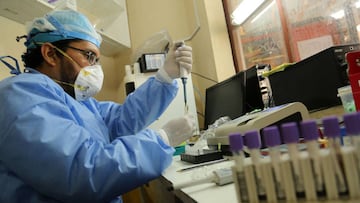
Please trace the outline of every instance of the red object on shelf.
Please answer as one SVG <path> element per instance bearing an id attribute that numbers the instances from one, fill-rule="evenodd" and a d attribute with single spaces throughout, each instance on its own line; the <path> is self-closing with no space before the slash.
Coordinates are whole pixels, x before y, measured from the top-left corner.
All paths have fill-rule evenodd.
<path id="1" fill-rule="evenodd" d="M 355 104 L 357 112 L 358 111 L 360 111 L 360 51 L 356 51 L 352 52 L 348 52 L 346 55 L 346 57 L 348 65 L 348 75 L 352 91 Z"/>

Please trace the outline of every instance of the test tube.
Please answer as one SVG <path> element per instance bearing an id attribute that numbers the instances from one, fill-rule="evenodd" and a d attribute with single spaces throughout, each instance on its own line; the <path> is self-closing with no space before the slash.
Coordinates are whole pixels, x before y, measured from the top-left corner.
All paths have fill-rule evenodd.
<path id="1" fill-rule="evenodd" d="M 260 196 L 265 196 L 265 191 L 263 179 L 260 167 L 260 163 L 261 159 L 260 149 L 261 145 L 259 132 L 256 130 L 252 130 L 245 133 L 244 132 L 245 143 L 248 148 L 252 162 L 255 167 L 256 178 L 257 182 L 258 192 Z"/>
<path id="2" fill-rule="evenodd" d="M 242 134 L 238 133 L 234 133 L 229 135 L 229 138 L 230 148 L 232 152 L 235 163 L 236 173 L 235 178 L 236 178 L 235 182 L 238 187 L 238 191 L 240 195 L 238 196 L 239 200 L 245 201 L 249 201 L 248 195 L 248 191 L 246 186 L 246 182 L 244 172 L 244 158 L 243 147 L 244 147 Z"/>
<path id="3" fill-rule="evenodd" d="M 262 132 L 264 139 L 265 144 L 268 148 L 271 161 L 275 176 L 276 184 L 276 189 L 277 195 L 279 199 L 283 199 L 285 197 L 284 192 L 284 188 L 282 184 L 281 178 L 280 167 L 280 158 L 281 154 L 279 148 L 281 144 L 280 132 L 277 126 L 270 126 L 265 128 L 264 128 Z"/>
<path id="4" fill-rule="evenodd" d="M 233 133 L 235 134 L 230 134 L 229 137 L 230 146 L 233 156 L 236 166 L 237 170 L 239 171 L 243 171 L 244 158 L 243 147 L 244 147 L 243 142 L 243 138 L 241 134 L 239 133 Z"/>
<path id="5" fill-rule="evenodd" d="M 314 170 L 316 188 L 317 192 L 322 192 L 324 191 L 324 187 L 323 178 L 321 170 L 320 159 L 319 145 L 318 141 L 319 137 L 319 133 L 316 121 L 314 120 L 306 120 L 308 121 L 303 121 L 300 123 L 300 127 L 301 133 L 306 143 L 307 149 L 308 152 L 310 157 L 313 162 L 313 172 Z"/>
<path id="6" fill-rule="evenodd" d="M 342 193 L 346 192 L 346 187 L 345 183 L 344 176 L 341 169 L 339 164 L 340 152 L 340 140 L 341 132 L 338 119 L 336 116 L 330 116 L 323 118 L 322 122 L 324 129 L 324 135 L 327 137 L 328 141 L 328 146 L 330 153 L 331 158 L 332 160 L 332 164 L 334 168 L 337 182 L 338 190 L 338 191 Z"/>
<path id="7" fill-rule="evenodd" d="M 360 113 L 358 112 L 353 113 L 345 114 L 343 118 L 344 119 L 344 123 L 346 130 L 347 136 L 349 136 L 350 140 L 356 151 L 356 155 L 359 161 L 360 159 Z M 360 166 L 359 164 L 359 168 L 360 170 Z"/>
<path id="8" fill-rule="evenodd" d="M 357 112 L 353 113 L 350 113 L 343 116 L 345 128 L 346 129 L 347 137 L 351 144 L 347 151 L 346 148 L 342 151 L 342 158 L 346 180 L 350 198 L 359 198 L 360 194 L 360 183 L 359 172 L 360 166 L 358 160 L 360 160 L 360 114 Z"/>
<path id="9" fill-rule="evenodd" d="M 281 125 L 281 131 L 283 138 L 285 144 L 287 144 L 289 156 L 292 164 L 293 165 L 295 186 L 297 193 L 302 193 L 304 192 L 304 188 L 303 181 L 300 169 L 298 153 L 298 149 L 299 133 L 298 127 L 296 122 L 289 122 Z"/>

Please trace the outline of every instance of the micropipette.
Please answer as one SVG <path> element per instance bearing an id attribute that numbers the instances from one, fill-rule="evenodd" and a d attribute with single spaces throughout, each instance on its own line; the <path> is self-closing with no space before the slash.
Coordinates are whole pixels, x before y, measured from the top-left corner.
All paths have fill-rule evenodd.
<path id="1" fill-rule="evenodd" d="M 192 39 L 197 33 L 200 29 L 200 25 L 199 16 L 198 16 L 196 0 L 193 0 L 194 6 L 194 14 L 196 19 L 196 23 L 197 25 L 195 29 L 192 34 L 188 37 L 182 40 L 175 42 L 175 45 L 177 48 L 182 46 L 186 43 L 185 42 L 192 40 Z M 187 113 L 189 109 L 188 110 L 187 97 L 186 85 L 187 81 L 187 74 L 188 74 L 186 69 L 180 65 L 180 76 L 182 83 L 183 87 L 184 101 L 185 109 L 185 113 Z"/>
<path id="2" fill-rule="evenodd" d="M 186 89 L 187 77 L 187 70 L 183 67 L 182 67 L 180 63 L 180 78 L 182 82 L 183 88 L 184 102 L 184 106 L 185 110 L 184 108 L 185 113 L 188 113 L 187 95 Z M 177 48 L 182 46 L 184 45 L 184 41 L 179 41 L 181 42 L 176 42 L 175 45 Z M 191 39 L 193 37 L 192 35 Z"/>

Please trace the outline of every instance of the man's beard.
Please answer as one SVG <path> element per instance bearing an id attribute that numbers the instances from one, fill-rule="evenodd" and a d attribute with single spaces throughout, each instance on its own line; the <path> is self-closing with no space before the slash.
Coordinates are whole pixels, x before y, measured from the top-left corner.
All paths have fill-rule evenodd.
<path id="1" fill-rule="evenodd" d="M 76 76 L 71 76 L 75 74 L 73 73 L 74 68 L 71 69 L 70 67 L 73 67 L 73 64 L 63 58 L 63 59 L 61 63 L 61 74 L 60 72 L 61 81 L 67 83 L 69 83 L 67 84 L 61 83 L 61 85 L 65 92 L 75 99 L 75 91 L 73 86 L 69 85 L 67 85 L 70 84 L 74 84 L 76 79 Z"/>

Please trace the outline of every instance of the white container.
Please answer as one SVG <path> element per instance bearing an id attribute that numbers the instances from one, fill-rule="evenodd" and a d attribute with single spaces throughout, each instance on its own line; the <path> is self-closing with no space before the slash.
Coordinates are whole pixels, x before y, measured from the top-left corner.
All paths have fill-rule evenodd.
<path id="1" fill-rule="evenodd" d="M 345 113 L 356 112 L 356 109 L 352 92 L 351 86 L 349 85 L 347 86 L 343 86 L 345 87 L 338 88 L 338 94 L 337 96 L 341 98 L 342 103 Z"/>

